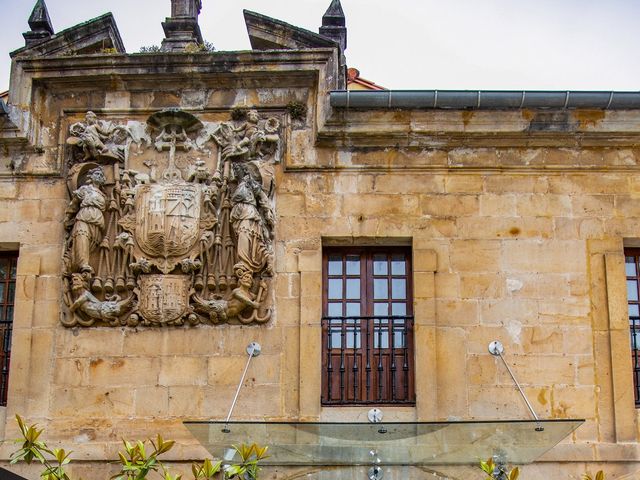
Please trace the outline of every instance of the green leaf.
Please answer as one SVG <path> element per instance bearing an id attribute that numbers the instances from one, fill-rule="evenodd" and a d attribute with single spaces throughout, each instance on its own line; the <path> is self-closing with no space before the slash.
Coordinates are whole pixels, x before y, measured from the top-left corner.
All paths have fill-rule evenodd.
<path id="1" fill-rule="evenodd" d="M 256 455 L 257 460 L 260 460 L 268 457 L 267 453 L 269 446 L 261 447 L 256 444 L 254 444 L 254 448 Z"/>
<path id="2" fill-rule="evenodd" d="M 147 457 L 144 444 L 142 441 L 137 441 L 136 444 L 137 449 L 142 459 L 146 459 Z"/>
<path id="3" fill-rule="evenodd" d="M 157 452 L 158 455 L 164 453 L 168 451 L 174 446 L 175 442 L 175 441 L 171 440 L 160 443 L 159 441 L 159 446 Z M 158 435 L 159 439 L 161 439 L 160 435 L 159 437 Z"/>
<path id="4" fill-rule="evenodd" d="M 230 478 L 239 474 L 244 473 L 245 469 L 240 465 L 230 465 L 225 471 L 227 478 Z"/>
<path id="5" fill-rule="evenodd" d="M 31 443 L 35 443 L 42 432 L 42 430 L 37 430 L 36 426 L 34 425 L 33 425 L 29 427 L 28 426 L 25 437 L 27 441 Z"/>
<path id="6" fill-rule="evenodd" d="M 509 475 L 508 479 L 511 480 L 517 480 L 519 476 L 519 469 L 518 467 L 514 467 L 516 468 L 512 469 Z"/>
<path id="7" fill-rule="evenodd" d="M 27 430 L 25 426 L 23 418 L 20 415 L 16 414 L 16 420 L 18 424 L 20 430 L 23 436 L 26 437 L 26 432 Z"/>
<path id="8" fill-rule="evenodd" d="M 206 478 L 210 478 L 212 477 L 221 470 L 222 465 L 222 461 L 218 461 L 214 463 L 212 463 L 209 459 L 205 459 L 205 470 Z"/>
<path id="9" fill-rule="evenodd" d="M 483 471 L 489 475 L 493 473 L 494 468 L 494 464 L 492 459 L 490 459 L 485 462 L 486 461 L 480 461 L 480 467 Z"/>

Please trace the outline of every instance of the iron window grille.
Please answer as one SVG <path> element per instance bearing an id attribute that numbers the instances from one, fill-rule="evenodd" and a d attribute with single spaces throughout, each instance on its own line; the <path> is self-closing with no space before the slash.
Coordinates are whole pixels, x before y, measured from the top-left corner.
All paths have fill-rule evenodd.
<path id="1" fill-rule="evenodd" d="M 0 352 L 0 406 L 6 406 L 7 402 L 8 384 L 9 371 L 11 351 L 11 343 L 13 324 L 15 291 L 16 279 L 17 253 L 3 253 L 0 253 L 0 336 L 2 343 L 2 348 Z"/>
<path id="2" fill-rule="evenodd" d="M 627 284 L 627 290 L 628 308 L 633 371 L 633 378 L 635 397 L 635 403 L 636 407 L 640 408 L 640 248 L 634 248 L 632 249 L 625 249 L 625 268 Z"/>
<path id="3" fill-rule="evenodd" d="M 325 250 L 323 260 L 322 373 L 322 405 L 415 404 L 414 369 L 414 343 L 413 334 L 414 320 L 412 306 L 411 257 L 409 248 L 372 247 L 368 248 L 331 248 Z"/>

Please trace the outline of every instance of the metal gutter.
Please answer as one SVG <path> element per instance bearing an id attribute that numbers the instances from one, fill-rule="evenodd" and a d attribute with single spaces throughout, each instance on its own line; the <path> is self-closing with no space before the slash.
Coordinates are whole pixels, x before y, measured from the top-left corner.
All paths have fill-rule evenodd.
<path id="1" fill-rule="evenodd" d="M 568 91 L 511 91 L 423 90 L 348 91 L 330 91 L 330 106 L 339 109 L 461 109 L 482 110 L 557 109 L 592 109 L 611 110 L 640 109 L 640 92 Z"/>

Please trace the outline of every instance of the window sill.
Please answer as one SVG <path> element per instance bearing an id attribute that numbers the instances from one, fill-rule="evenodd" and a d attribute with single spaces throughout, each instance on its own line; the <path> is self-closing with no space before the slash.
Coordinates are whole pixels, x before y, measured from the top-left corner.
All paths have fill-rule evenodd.
<path id="1" fill-rule="evenodd" d="M 330 406 L 321 408 L 320 419 L 321 422 L 368 422 L 367 414 L 371 408 L 378 408 L 384 413 L 383 422 L 412 422 L 417 421 L 417 412 L 415 406 L 410 406 L 402 405 L 398 406 L 384 405 L 380 406 Z"/>

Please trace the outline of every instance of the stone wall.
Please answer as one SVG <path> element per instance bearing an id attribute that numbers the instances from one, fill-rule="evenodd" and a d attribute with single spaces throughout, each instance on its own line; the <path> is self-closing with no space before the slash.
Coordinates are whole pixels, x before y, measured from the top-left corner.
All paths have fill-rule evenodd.
<path id="1" fill-rule="evenodd" d="M 523 468 L 523 478 L 577 478 L 584 472 L 604 468 L 614 479 L 638 476 L 638 415 L 633 400 L 622 247 L 636 245 L 640 234 L 637 112 L 609 113 L 594 119 L 591 112 L 572 112 L 584 122 L 567 122 L 580 131 L 554 130 L 539 136 L 528 131 L 531 120 L 541 118 L 526 112 L 332 112 L 325 106 L 336 52 L 177 56 L 169 67 L 153 57 L 128 56 L 118 63 L 105 56 L 69 59 L 60 79 L 60 59 L 17 62 L 9 101 L 25 139 L 0 152 L 2 165 L 20 156 L 19 169 L 7 169 L 0 180 L 0 245 L 20 249 L 5 440 L 18 436 L 12 417 L 16 412 L 45 427 L 47 439 L 69 446 L 80 463 L 73 470 L 85 478 L 105 478 L 121 438 L 144 438 L 159 432 L 179 442 L 167 457 L 188 472 L 189 461 L 207 455 L 181 424 L 186 419 L 224 419 L 246 360 L 245 346 L 253 340 L 262 344 L 262 354 L 252 363 L 234 418 L 261 420 L 364 420 L 367 407 L 320 407 L 322 245 L 410 244 L 413 252 L 417 407 L 384 408 L 386 420 L 473 420 L 528 418 L 528 413 L 504 367 L 486 351 L 490 341 L 500 339 L 505 345 L 506 357 L 539 415 L 544 418 L 586 418 L 585 424 L 536 464 Z M 72 120 L 90 109 L 107 119 L 135 117 L 175 106 L 209 119 L 225 119 L 235 106 L 252 106 L 263 115 L 279 112 L 285 120 L 283 162 L 276 167 L 276 204 L 274 317 L 266 326 L 202 325 L 195 327 L 99 327 L 67 329 L 60 324 L 64 211 L 69 201 L 65 178 L 66 130 Z M 351 478 L 362 470 L 268 469 L 273 478 Z M 387 478 L 438 478 L 427 469 L 399 468 Z M 472 478 L 469 467 L 441 467 L 440 478 Z M 307 105 L 306 118 L 291 118 L 286 108 L 292 101 Z M 6 441 L 1 448 L 5 457 L 15 446 Z M 36 478 L 35 470 L 20 466 L 18 470 Z"/>

